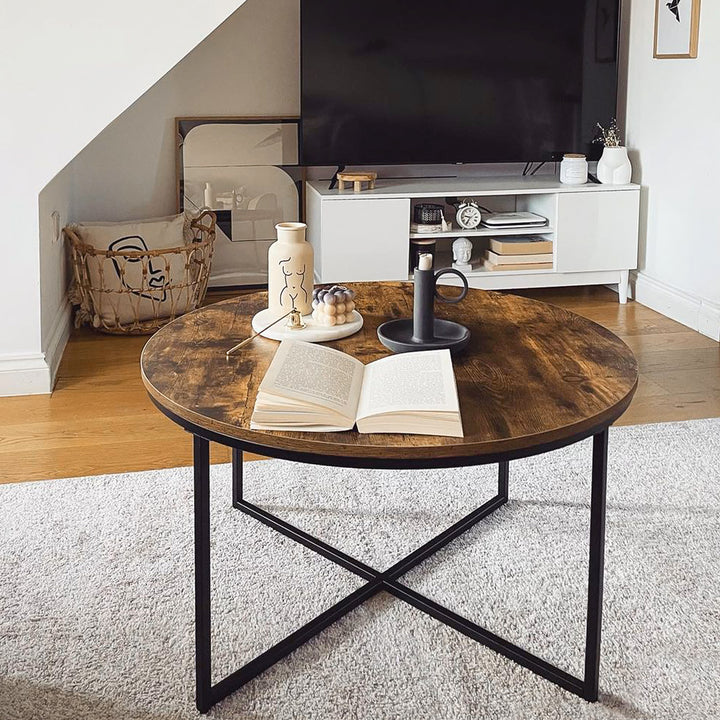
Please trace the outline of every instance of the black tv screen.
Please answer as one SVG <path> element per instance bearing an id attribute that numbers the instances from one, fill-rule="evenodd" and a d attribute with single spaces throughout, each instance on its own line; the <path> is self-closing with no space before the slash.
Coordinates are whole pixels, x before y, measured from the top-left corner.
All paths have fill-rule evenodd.
<path id="1" fill-rule="evenodd" d="M 301 0 L 301 70 L 302 162 L 306 165 L 424 164 L 520 162 L 550 160 L 568 151 L 599 155 L 599 145 L 592 145 L 597 121 L 606 124 L 616 114 L 618 0 L 444 0 L 364 0 L 358 4 L 326 0 Z"/>

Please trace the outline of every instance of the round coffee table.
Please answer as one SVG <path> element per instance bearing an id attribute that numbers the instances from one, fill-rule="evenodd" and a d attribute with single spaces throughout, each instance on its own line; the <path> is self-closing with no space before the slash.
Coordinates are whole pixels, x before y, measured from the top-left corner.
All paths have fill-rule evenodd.
<path id="1" fill-rule="evenodd" d="M 251 317 L 266 305 L 266 293 L 255 293 L 201 308 L 166 325 L 147 342 L 141 360 L 143 382 L 154 403 L 168 417 L 194 435 L 195 504 L 196 703 L 202 713 L 376 593 L 386 591 L 590 702 L 598 698 L 602 598 L 608 427 L 627 409 L 637 385 L 637 364 L 631 351 L 620 339 L 601 326 L 559 307 L 511 295 L 472 289 L 461 305 L 436 305 L 436 316 L 464 323 L 473 333 L 467 350 L 453 359 L 465 438 L 388 434 L 274 432 L 249 429 L 256 393 L 278 343 L 259 337 L 230 359 L 224 352 L 252 333 Z M 577 678 L 412 590 L 400 581 L 401 576 L 508 501 L 509 461 L 572 444 L 593 436 L 588 602 L 584 678 Z M 243 451 L 300 462 L 362 468 L 434 468 L 499 463 L 498 495 L 388 569 L 379 571 L 295 527 L 242 498 Z M 209 441 L 232 447 L 233 506 L 365 579 L 366 584 L 215 685 L 211 681 L 209 468 Z M 389 354 L 376 337 L 377 326 L 388 319 L 412 316 L 413 286 L 409 283 L 362 283 L 353 285 L 365 324 L 358 334 L 329 344 L 367 363 Z"/>

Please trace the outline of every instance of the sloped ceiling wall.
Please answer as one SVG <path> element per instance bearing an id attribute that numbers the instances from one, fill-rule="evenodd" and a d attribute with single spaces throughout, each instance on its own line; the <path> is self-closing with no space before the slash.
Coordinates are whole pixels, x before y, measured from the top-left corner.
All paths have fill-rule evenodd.
<path id="1" fill-rule="evenodd" d="M 0 67 L 4 68 L 0 88 L 0 189 L 7 210 L 0 245 L 6 264 L 5 279 L 0 285 L 0 358 L 41 358 L 38 196 L 44 186 L 94 137 L 235 10 L 245 0 L 207 0 L 201 3 L 184 0 L 126 0 L 122 3 L 99 3 L 94 0 L 65 0 L 60 3 L 3 3 L 0 12 Z"/>
<path id="2" fill-rule="evenodd" d="M 53 241 L 51 217 L 52 210 L 63 209 L 63 221 L 118 220 L 166 215 L 176 212 L 175 116 L 291 116 L 299 114 L 299 0 L 248 0 L 209 36 L 100 133 L 40 193 L 41 280 L 43 348 L 47 347 L 59 310 L 65 302 L 67 278 L 63 248 Z"/>
<path id="3" fill-rule="evenodd" d="M 248 0 L 207 38 L 96 137 L 68 166 L 73 175 L 73 211 L 75 220 L 92 219 L 118 220 L 176 213 L 175 118 L 179 116 L 293 116 L 299 114 L 299 0 Z"/>

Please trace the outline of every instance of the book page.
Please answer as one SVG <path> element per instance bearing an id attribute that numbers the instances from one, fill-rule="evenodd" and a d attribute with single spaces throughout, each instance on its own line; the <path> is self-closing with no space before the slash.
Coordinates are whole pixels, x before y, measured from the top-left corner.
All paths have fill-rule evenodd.
<path id="1" fill-rule="evenodd" d="M 331 409 L 341 413 L 345 417 L 354 419 L 360 394 L 364 370 L 364 365 L 353 357 L 323 345 L 291 340 L 283 340 L 280 345 L 272 362 L 258 390 L 278 396 L 292 398 Z"/>
<path id="2" fill-rule="evenodd" d="M 405 411 L 421 411 L 459 412 L 459 405 L 453 368 L 449 349 L 402 353 L 384 358 L 367 365 L 357 415 L 358 419 L 378 414 Z"/>

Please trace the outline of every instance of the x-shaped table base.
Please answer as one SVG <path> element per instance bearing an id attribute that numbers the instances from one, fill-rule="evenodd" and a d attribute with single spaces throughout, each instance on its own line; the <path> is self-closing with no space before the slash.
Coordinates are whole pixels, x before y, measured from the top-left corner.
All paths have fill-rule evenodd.
<path id="1" fill-rule="evenodd" d="M 603 585 L 605 506 L 608 432 L 604 430 L 593 437 L 593 454 L 588 597 L 584 680 L 577 678 L 422 595 L 400 582 L 399 578 L 506 503 L 508 498 L 509 460 L 499 462 L 498 492 L 495 496 L 386 570 L 379 571 L 299 529 L 244 499 L 242 495 L 242 451 L 233 447 L 233 506 L 277 531 L 316 552 L 367 581 L 364 585 L 213 686 L 211 678 L 210 526 L 209 441 L 194 435 L 195 520 L 196 694 L 197 709 L 203 713 L 380 591 L 387 592 L 565 689 L 589 701 L 597 701 L 598 692 L 601 615 Z"/>

